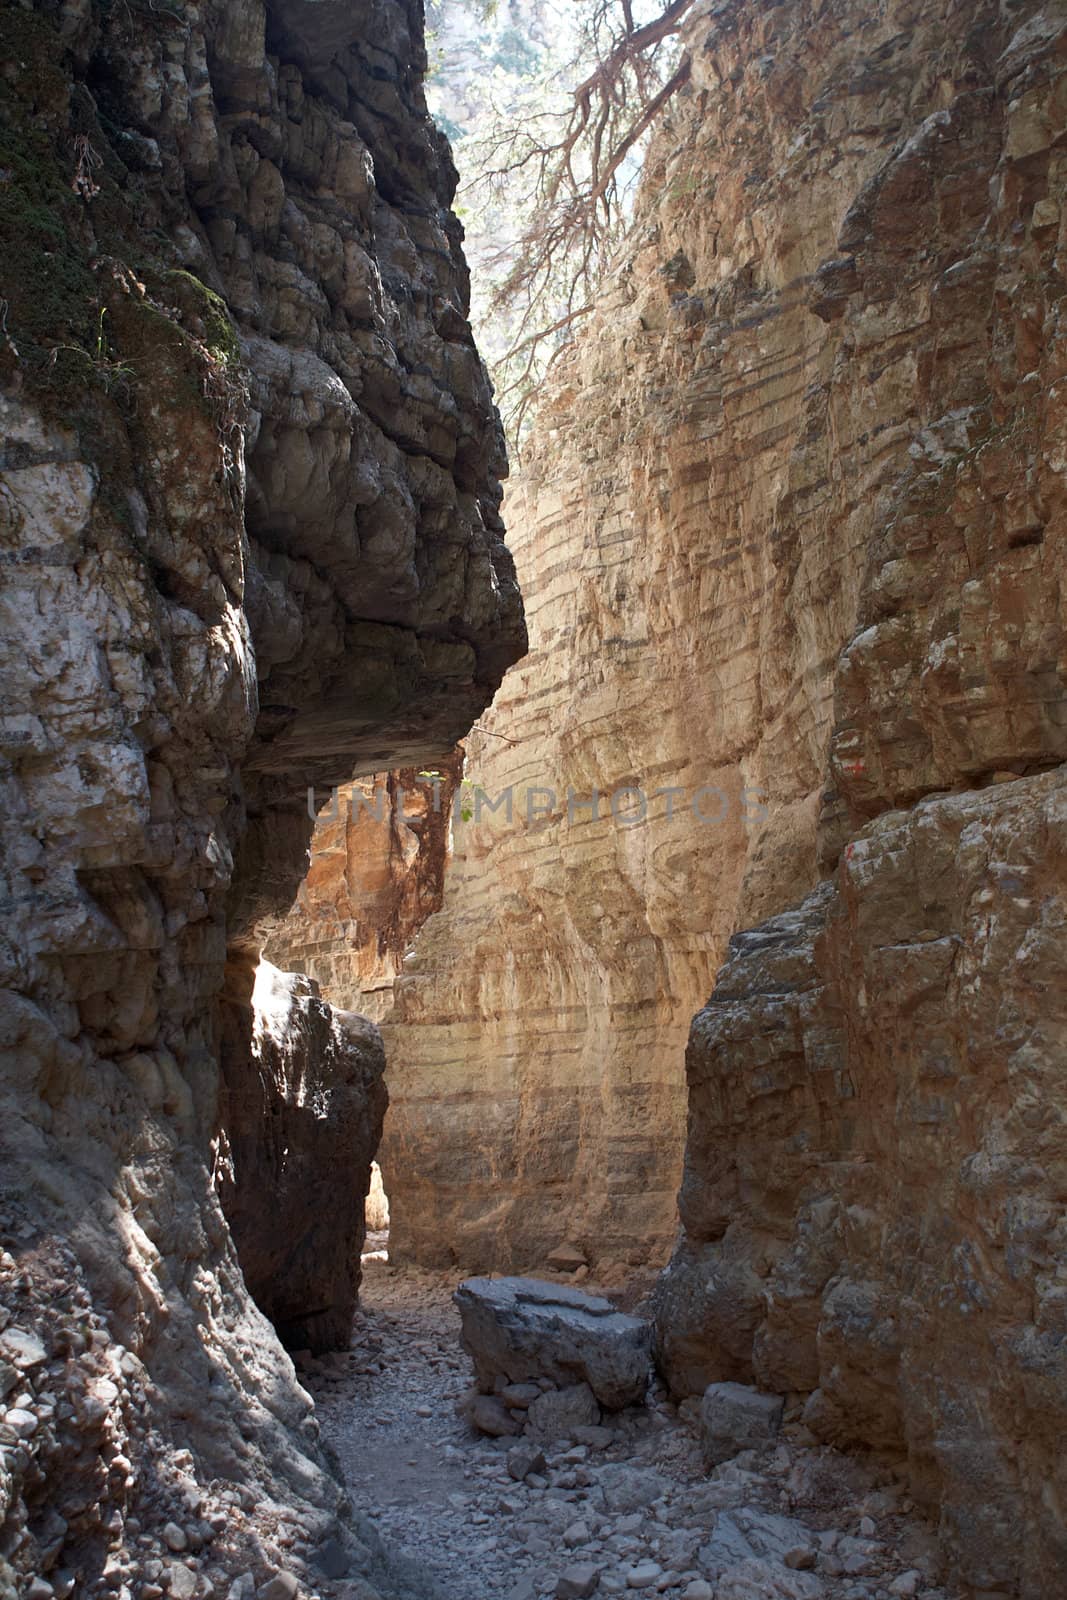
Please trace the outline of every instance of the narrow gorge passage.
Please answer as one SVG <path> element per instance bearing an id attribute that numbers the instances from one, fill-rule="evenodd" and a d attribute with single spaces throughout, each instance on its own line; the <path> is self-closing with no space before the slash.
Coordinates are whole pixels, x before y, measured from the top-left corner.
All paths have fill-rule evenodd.
<path id="1" fill-rule="evenodd" d="M 1065 1600 L 1067 1580 L 1067 3 L 1029 0 L 0 0 L 0 1600 L 959 1600 Z M 467 183 L 502 84 L 504 164 L 479 211 Z M 524 343 L 536 278 L 572 289 Z M 385 1185 L 368 1239 L 364 1203 L 376 1159 Z M 546 167 L 537 124 L 565 129 Z"/>
<path id="2" fill-rule="evenodd" d="M 661 1385 L 653 1386 L 649 1406 L 609 1417 L 591 1445 L 563 1437 L 544 1444 L 540 1463 L 537 1442 L 479 1435 L 455 1411 L 470 1382 L 470 1364 L 459 1346 L 459 1318 L 451 1300 L 455 1276 L 398 1268 L 370 1260 L 350 1349 L 297 1362 L 302 1380 L 314 1395 L 324 1438 L 336 1453 L 349 1492 L 393 1549 L 403 1553 L 443 1600 L 538 1600 L 542 1597 L 625 1594 L 644 1600 L 663 1594 L 693 1600 L 893 1600 L 949 1600 L 957 1591 L 939 1586 L 942 1562 L 932 1528 L 918 1517 L 901 1482 L 851 1456 L 816 1446 L 793 1416 L 775 1449 L 746 1452 L 708 1475 L 701 1460 L 694 1411 L 670 1404 Z M 625 1305 L 640 1297 L 648 1279 L 611 1293 Z M 582 1586 L 581 1572 L 598 1574 L 599 1588 Z"/>

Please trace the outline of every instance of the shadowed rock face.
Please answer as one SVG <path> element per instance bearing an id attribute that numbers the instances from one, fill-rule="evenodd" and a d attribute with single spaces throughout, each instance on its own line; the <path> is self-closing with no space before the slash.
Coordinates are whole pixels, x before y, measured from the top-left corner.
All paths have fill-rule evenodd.
<path id="1" fill-rule="evenodd" d="M 285 52 L 274 92 L 265 77 L 247 84 L 239 59 L 224 71 L 228 133 L 237 170 L 228 194 L 211 193 L 208 230 L 246 336 L 243 348 L 252 374 L 247 523 L 255 571 L 247 607 L 262 672 L 256 738 L 242 768 L 249 822 L 230 910 L 231 932 L 289 904 L 303 870 L 308 830 L 306 790 L 364 773 L 445 756 L 492 696 L 503 672 L 525 644 L 521 607 L 498 510 L 505 454 L 487 380 L 465 319 L 468 286 L 456 222 L 447 208 L 456 182 L 446 144 L 423 113 L 420 80 L 424 59 L 421 33 L 404 5 L 352 7 L 308 3 L 276 6 L 268 15 L 268 47 Z M 239 192 L 247 198 L 249 238 L 231 236 L 220 215 Z"/>
<path id="2" fill-rule="evenodd" d="M 248 1502 L 306 1500 L 326 1526 L 337 1500 L 288 1359 L 248 1297 L 212 1179 L 220 1174 L 218 1002 L 229 944 L 235 984 L 273 915 L 286 910 L 305 864 L 308 787 L 448 752 L 524 644 L 520 605 L 497 514 L 502 450 L 487 383 L 469 334 L 450 157 L 423 111 L 421 11 L 398 0 L 346 5 L 241 2 L 219 6 L 64 4 L 5 8 L 6 67 L 0 87 L 0 233 L 7 318 L 0 348 L 3 495 L 2 728 L 4 931 L 0 941 L 3 1242 L 27 1267 L 14 1310 L 20 1324 L 40 1327 L 52 1361 L 95 1326 L 117 1409 L 113 1444 L 132 1465 L 121 1487 L 103 1462 L 92 1496 L 65 1462 L 82 1459 L 81 1407 L 52 1454 L 45 1429 L 24 1449 L 4 1512 L 4 1545 L 23 1573 L 79 1564 L 94 1579 L 147 1485 L 162 1489 L 141 1514 L 145 1527 L 166 1519 L 165 1497 L 210 1478 L 256 1484 Z M 269 1113 L 272 1091 L 249 1092 L 251 1007 L 244 1027 L 227 1033 L 232 1154 Z M 44 1544 L 46 1507 L 68 1518 L 66 1547 Z M 353 1571 L 383 1571 L 366 1529 Z M 231 1524 L 238 1546 L 256 1548 L 239 1506 Z M 294 1128 L 299 1084 L 283 1096 Z M 192 1451 L 179 1461 L 172 1428 Z"/>
<path id="3" fill-rule="evenodd" d="M 711 1380 L 741 1377 L 774 1392 L 810 1391 L 804 1419 L 821 1437 L 841 1445 L 867 1444 L 905 1460 L 917 1493 L 939 1511 L 946 1548 L 975 1587 L 1044 1595 L 1062 1568 L 1063 1528 L 1045 1485 L 1058 1482 L 1067 1397 L 1059 1264 L 1065 1153 L 1062 1071 L 1067 1035 L 1064 980 L 1067 957 L 1067 778 L 1058 772 L 925 800 L 912 810 L 888 812 L 849 842 L 837 874 L 798 908 L 735 938 L 709 1005 L 694 1020 L 687 1060 L 692 1111 L 681 1206 L 686 1238 L 658 1289 L 657 1333 L 660 1362 L 677 1393 L 698 1393 Z"/>
<path id="4" fill-rule="evenodd" d="M 219 1166 L 219 1191 L 249 1290 L 290 1349 L 330 1350 L 348 1345 L 360 1280 L 360 1252 L 365 1236 L 364 1201 L 387 1102 L 384 1053 L 377 1028 L 363 1016 L 333 1008 L 320 999 L 314 981 L 259 962 L 252 994 L 253 1028 L 251 1052 L 246 1047 L 243 995 L 225 1012 L 224 1021 L 238 1032 L 230 1053 L 222 1103 L 223 1138 Z"/>

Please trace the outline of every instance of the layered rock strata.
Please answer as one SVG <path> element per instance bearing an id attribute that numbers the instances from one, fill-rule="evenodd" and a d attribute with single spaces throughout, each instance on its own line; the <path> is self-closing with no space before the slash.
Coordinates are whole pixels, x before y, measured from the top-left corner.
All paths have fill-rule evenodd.
<path id="1" fill-rule="evenodd" d="M 229 1151 L 261 1146 L 275 1090 L 247 1096 L 252 1030 L 250 953 L 289 903 L 305 862 L 307 788 L 448 752 L 523 644 L 519 604 L 498 518 L 500 447 L 488 386 L 470 336 L 448 151 L 423 112 L 421 12 L 408 4 L 246 0 L 225 6 L 62 4 L 5 8 L 0 103 L 0 244 L 5 262 L 0 348 L 4 545 L 2 774 L 5 923 L 1 949 L 3 1260 L 22 1264 L 0 1321 L 43 1346 L 48 1376 L 92 1346 L 91 1394 L 55 1412 L 65 1438 L 57 1450 L 47 1427 L 3 1440 L 1 1587 L 62 1571 L 85 1593 L 105 1574 L 115 1587 L 153 1552 L 130 1553 L 127 1514 L 150 1542 L 175 1510 L 218 1513 L 229 1532 L 188 1544 L 172 1593 L 246 1572 L 258 1584 L 286 1561 L 263 1519 L 281 1502 L 300 1508 L 310 1545 L 329 1533 L 339 1502 L 304 1394 L 271 1328 L 250 1300 L 213 1180 L 221 1176 L 219 1002 L 228 944 L 234 952 L 227 1000 L 245 1019 L 228 1033 Z M 372 1532 L 346 1531 L 352 1571 L 389 1586 Z M 86 1474 L 70 1431 L 100 1447 L 99 1469 Z"/>
<path id="2" fill-rule="evenodd" d="M 858 231 L 886 159 L 957 84 L 977 114 L 990 57 L 955 12 L 946 36 L 891 9 L 858 21 L 836 6 L 815 32 L 830 54 L 820 62 L 792 38 L 794 6 L 757 21 L 744 6 L 706 50 L 706 23 L 693 31 L 694 88 L 655 147 L 632 247 L 576 344 L 557 361 L 507 507 L 511 539 L 528 601 L 532 646 L 468 748 L 468 777 L 494 801 L 515 790 L 515 823 L 488 813 L 457 836 L 443 913 L 428 925 L 400 997 L 391 1052 L 396 1110 L 387 1128 L 386 1163 L 394 1168 L 394 1248 L 422 1260 L 507 1269 L 540 1262 L 564 1236 L 595 1264 L 665 1251 L 671 1241 L 685 1114 L 680 1062 L 692 1010 L 703 1001 L 732 929 L 786 905 L 817 878 L 816 845 L 838 653 L 852 634 L 883 486 L 915 438 L 913 322 L 870 320 L 846 339 L 838 312 L 854 263 L 838 247 L 843 217 Z M 957 154 L 950 143 L 936 160 L 951 187 Z M 940 364 L 927 383 L 965 382 Z M 927 260 L 918 273 L 929 294 L 938 276 Z"/>
<path id="3" fill-rule="evenodd" d="M 858 28 L 842 9 L 790 6 L 768 16 L 747 10 L 722 16 L 694 61 L 696 83 L 734 83 L 710 127 L 749 163 L 751 205 L 790 184 L 853 125 L 866 151 L 861 183 L 840 186 L 838 221 L 816 273 L 798 286 L 828 339 L 787 464 L 791 481 L 763 535 L 791 572 L 806 509 L 838 547 L 861 540 L 853 612 L 832 656 L 833 711 L 817 842 L 821 884 L 737 937 L 689 1042 L 690 1130 L 681 1200 L 685 1237 L 659 1292 L 660 1355 L 678 1394 L 726 1378 L 809 1395 L 804 1416 L 818 1437 L 878 1448 L 903 1466 L 920 1501 L 937 1512 L 946 1550 L 969 1593 L 1042 1596 L 1062 1585 L 1067 1568 L 1062 1461 L 1051 1443 L 1065 1406 L 1059 1241 L 1064 1135 L 1062 965 L 1064 703 L 1062 336 L 1067 38 L 1062 11 L 887 7 Z M 756 94 L 768 115 L 758 131 L 738 111 Z M 750 340 L 759 342 L 772 301 L 756 298 Z"/>
<path id="4" fill-rule="evenodd" d="M 264 950 L 267 958 L 315 979 L 329 1003 L 382 1020 L 391 1010 L 394 984 L 414 936 L 442 901 L 453 800 L 463 759 L 458 752 L 420 769 L 402 769 L 339 786 L 319 813 L 311 840 L 309 870 L 283 923 L 272 929 Z"/>
<path id="5" fill-rule="evenodd" d="M 717 1379 L 801 1394 L 817 1436 L 884 1450 L 909 1476 L 970 1593 L 1042 1596 L 1062 1587 L 1067 1561 L 1061 1458 L 1053 1446 L 1063 1402 L 1060 1229 L 1064 1105 L 1060 977 L 1062 772 L 1067 745 L 1063 572 L 1063 281 L 1067 35 L 1061 8 L 891 1 L 873 8 L 789 2 L 708 9 L 691 31 L 692 88 L 653 147 L 632 247 L 585 331 L 556 365 L 510 512 L 531 614 L 533 652 L 508 678 L 485 728 L 521 742 L 473 744 L 469 775 L 493 797 L 515 784 L 517 823 L 457 829 L 457 869 L 400 985 L 393 1029 L 398 1111 L 385 1148 L 399 1248 L 494 1267 L 540 1259 L 562 1232 L 591 1256 L 664 1240 L 671 1224 L 666 1175 L 680 1140 L 680 1009 L 729 955 L 689 1044 L 690 1133 L 681 1200 L 685 1237 L 658 1296 L 660 1354 L 679 1396 Z M 623 785 L 725 791 L 717 829 L 659 797 L 641 829 L 565 808 L 568 784 L 581 800 Z M 557 805 L 527 826 L 523 789 L 553 786 Z M 755 788 L 766 814 L 741 812 Z"/>

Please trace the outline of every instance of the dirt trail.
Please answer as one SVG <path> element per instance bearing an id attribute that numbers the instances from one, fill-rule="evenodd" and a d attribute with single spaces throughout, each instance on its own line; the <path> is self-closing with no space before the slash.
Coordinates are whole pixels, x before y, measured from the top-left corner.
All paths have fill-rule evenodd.
<path id="1" fill-rule="evenodd" d="M 324 1436 L 338 1455 L 355 1504 L 372 1518 L 388 1543 L 419 1562 L 449 1600 L 537 1600 L 538 1596 L 626 1595 L 642 1600 L 661 1594 L 707 1600 L 952 1600 L 952 1591 L 939 1588 L 936 1544 L 899 1486 L 853 1458 L 803 1444 L 788 1425 L 776 1449 L 757 1458 L 748 1453 L 706 1475 L 692 1421 L 654 1393 L 648 1408 L 608 1420 L 613 1438 L 602 1451 L 567 1442 L 546 1449 L 545 1472 L 520 1483 L 508 1473 L 507 1450 L 516 1442 L 477 1436 L 455 1413 L 455 1402 L 470 1385 L 470 1364 L 460 1348 L 451 1277 L 394 1269 L 382 1260 L 370 1260 L 350 1351 L 308 1364 L 302 1376 L 316 1396 Z"/>

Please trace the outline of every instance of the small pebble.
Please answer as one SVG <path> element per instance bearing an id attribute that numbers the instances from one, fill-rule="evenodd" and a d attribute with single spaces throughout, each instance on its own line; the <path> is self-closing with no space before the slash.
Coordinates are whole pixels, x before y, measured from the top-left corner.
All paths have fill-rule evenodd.
<path id="1" fill-rule="evenodd" d="M 278 1573 L 258 1590 L 258 1600 L 293 1600 L 298 1591 L 298 1584 L 296 1578 L 290 1573 Z"/>
<path id="2" fill-rule="evenodd" d="M 554 1593 L 558 1600 L 588 1600 L 597 1587 L 599 1576 L 599 1569 L 591 1564 L 581 1563 L 568 1568 L 561 1574 L 556 1584 Z"/>
<path id="3" fill-rule="evenodd" d="M 788 1550 L 783 1557 L 784 1565 L 792 1570 L 812 1570 L 816 1564 L 816 1552 L 808 1546 L 797 1546 Z"/>
<path id="4" fill-rule="evenodd" d="M 184 1566 L 175 1564 L 169 1568 L 169 1592 L 170 1600 L 193 1600 L 197 1589 L 197 1575 Z"/>

